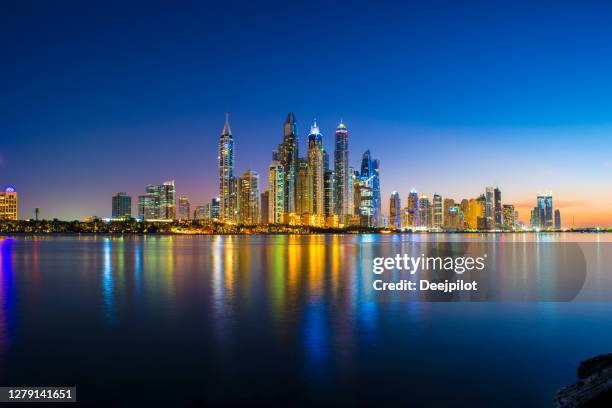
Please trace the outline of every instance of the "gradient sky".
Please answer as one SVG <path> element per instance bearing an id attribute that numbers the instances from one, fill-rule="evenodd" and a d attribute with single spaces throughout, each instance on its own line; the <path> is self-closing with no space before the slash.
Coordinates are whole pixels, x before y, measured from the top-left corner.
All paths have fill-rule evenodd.
<path id="1" fill-rule="evenodd" d="M 14 185 L 20 193 L 20 218 L 29 218 L 37 205 L 45 218 L 80 219 L 89 215 L 110 216 L 112 194 L 119 191 L 140 195 L 146 184 L 175 179 L 178 193 L 188 194 L 195 206 L 217 195 L 217 140 L 228 110 L 235 140 L 236 174 L 250 168 L 260 172 L 263 187 L 272 150 L 282 140 L 282 124 L 288 111 L 295 111 L 303 154 L 310 121 L 316 116 L 330 150 L 336 125 L 341 117 L 350 129 L 350 163 L 358 167 L 362 152 L 369 148 L 381 162 L 381 184 L 386 214 L 390 191 L 399 190 L 403 201 L 412 187 L 426 194 L 438 193 L 457 199 L 475 197 L 488 185 L 501 187 L 504 202 L 516 204 L 525 221 L 538 192 L 551 191 L 567 225 L 612 225 L 612 5 L 601 2 L 464 2 L 279 2 L 131 2 L 17 2 L 3 2 L 0 24 L 2 59 L 0 66 L 0 185 Z"/>

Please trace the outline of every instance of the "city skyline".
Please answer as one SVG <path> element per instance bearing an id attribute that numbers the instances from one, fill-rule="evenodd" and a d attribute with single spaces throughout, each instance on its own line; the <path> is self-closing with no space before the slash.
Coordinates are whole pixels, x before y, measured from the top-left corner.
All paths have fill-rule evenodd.
<path id="1" fill-rule="evenodd" d="M 36 14 L 17 4 L 7 7 L 2 30 L 6 54 L 5 74 L 0 80 L 8 96 L 2 107 L 3 138 L 0 144 L 0 186 L 14 185 L 20 193 L 20 218 L 34 217 L 33 208 L 41 208 L 40 217 L 68 219 L 110 215 L 108 197 L 122 190 L 136 197 L 146 184 L 175 179 L 177 194 L 188 194 L 194 209 L 218 195 L 217 140 L 224 113 L 231 112 L 237 176 L 252 168 L 259 173 L 262 186 L 266 185 L 271 148 L 281 143 L 283 116 L 289 110 L 295 112 L 301 151 L 306 151 L 308 130 L 315 116 L 326 147 L 334 147 L 334 132 L 341 118 L 351 130 L 348 162 L 357 169 L 364 151 L 369 149 L 380 162 L 382 209 L 387 216 L 389 194 L 397 189 L 403 202 L 412 187 L 433 197 L 435 193 L 458 200 L 479 195 L 485 186 L 502 187 L 505 202 L 513 203 L 526 224 L 537 194 L 551 190 L 568 226 L 612 226 L 612 190 L 609 186 L 612 121 L 609 104 L 612 36 L 607 29 L 610 6 L 584 5 L 580 10 L 557 3 L 554 8 L 518 2 L 507 5 L 437 7 L 429 4 L 389 3 L 387 7 L 357 2 L 345 5 L 310 2 L 285 5 L 273 2 L 260 6 L 254 22 L 252 5 L 245 3 L 211 5 L 187 4 L 179 10 L 152 4 L 146 17 L 134 6 L 115 8 L 56 5 L 42 5 Z"/>

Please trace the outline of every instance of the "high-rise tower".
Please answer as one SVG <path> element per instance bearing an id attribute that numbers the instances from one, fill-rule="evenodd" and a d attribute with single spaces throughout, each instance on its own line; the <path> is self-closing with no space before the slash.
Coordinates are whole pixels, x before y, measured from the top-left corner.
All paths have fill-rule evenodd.
<path id="1" fill-rule="evenodd" d="M 284 135 L 283 142 L 279 145 L 278 152 L 278 159 L 283 168 L 284 180 L 284 191 L 283 212 L 292 213 L 296 213 L 296 183 L 298 171 L 298 141 L 295 117 L 293 113 L 289 111 L 284 126 Z"/>
<path id="2" fill-rule="evenodd" d="M 348 141 L 348 130 L 342 120 L 336 129 L 335 138 L 334 165 L 335 187 L 335 210 L 341 223 L 343 223 L 347 215 L 352 215 L 353 212 L 349 202 L 349 190 L 352 188 L 349 186 Z"/>
<path id="3" fill-rule="evenodd" d="M 308 138 L 308 197 L 310 201 L 310 207 L 313 215 L 324 215 L 324 171 L 323 148 L 323 143 L 322 136 L 315 120 L 312 124 Z"/>
<path id="4" fill-rule="evenodd" d="M 220 136 L 219 143 L 219 180 L 220 220 L 226 222 L 234 220 L 235 210 L 233 207 L 235 200 L 233 200 L 234 168 L 234 142 L 229 123 L 228 113 L 226 116 L 225 124 Z"/>

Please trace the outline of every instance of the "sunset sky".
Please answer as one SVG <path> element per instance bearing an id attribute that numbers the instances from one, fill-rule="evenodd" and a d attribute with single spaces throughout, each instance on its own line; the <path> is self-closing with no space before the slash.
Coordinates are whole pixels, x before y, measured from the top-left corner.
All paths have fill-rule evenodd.
<path id="1" fill-rule="evenodd" d="M 500 187 L 504 203 L 515 203 L 525 222 L 539 192 L 553 192 L 554 206 L 561 208 L 564 226 L 612 226 L 612 5 L 601 2 L 471 2 L 300 2 L 142 2 L 31 2 L 4 4 L 0 19 L 0 42 L 3 52 L 0 81 L 0 186 L 14 185 L 20 194 L 20 218 L 29 218 L 34 207 L 40 207 L 44 218 L 79 219 L 89 215 L 110 216 L 112 194 L 124 190 L 136 198 L 146 184 L 175 179 L 178 193 L 188 194 L 194 207 L 217 195 L 217 140 L 228 111 L 235 142 L 237 176 L 249 168 L 258 171 L 264 188 L 272 150 L 282 139 L 282 123 L 289 110 L 296 113 L 302 156 L 306 151 L 306 139 L 311 120 L 316 117 L 329 150 L 333 150 L 333 133 L 341 117 L 349 128 L 350 163 L 357 167 L 364 149 L 380 160 L 384 213 L 388 213 L 388 195 L 398 189 L 404 202 L 410 189 L 460 199 L 478 196 L 487 185 Z"/>

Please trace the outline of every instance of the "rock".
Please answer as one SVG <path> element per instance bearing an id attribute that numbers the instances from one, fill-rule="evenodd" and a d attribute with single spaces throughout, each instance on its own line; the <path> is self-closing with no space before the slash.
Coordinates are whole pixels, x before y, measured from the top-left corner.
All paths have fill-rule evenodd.
<path id="1" fill-rule="evenodd" d="M 555 398 L 556 406 L 560 408 L 581 408 L 612 407 L 612 354 L 600 355 L 582 362 L 577 369 L 577 374 L 579 379 L 577 383 L 565 387 L 559 390 Z"/>

